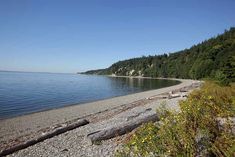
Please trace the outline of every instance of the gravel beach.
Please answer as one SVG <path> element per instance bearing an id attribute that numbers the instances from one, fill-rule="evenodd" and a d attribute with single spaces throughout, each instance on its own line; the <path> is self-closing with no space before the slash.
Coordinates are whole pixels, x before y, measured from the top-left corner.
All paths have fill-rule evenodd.
<path id="1" fill-rule="evenodd" d="M 127 122 L 131 120 L 154 114 L 157 108 L 164 102 L 169 108 L 178 110 L 178 101 L 184 99 L 182 92 L 180 97 L 169 99 L 164 99 L 158 98 L 158 95 L 165 94 L 174 91 L 177 93 L 177 90 L 187 87 L 191 87 L 189 91 L 184 93 L 188 94 L 194 87 L 193 85 L 199 81 L 191 80 L 183 80 L 179 79 L 180 84 L 173 86 L 129 95 L 83 104 L 77 105 L 41 112 L 31 114 L 8 119 L 2 120 L 0 122 L 1 127 L 0 130 L 0 151 L 18 144 L 41 135 L 56 128 L 70 124 L 81 118 L 87 119 L 90 123 L 87 125 L 77 128 L 54 137 L 43 141 L 9 155 L 10 156 L 113 156 L 114 152 L 122 145 L 122 141 L 128 134 L 103 141 L 97 145 L 92 143 L 87 137 L 89 133 L 119 125 Z"/>

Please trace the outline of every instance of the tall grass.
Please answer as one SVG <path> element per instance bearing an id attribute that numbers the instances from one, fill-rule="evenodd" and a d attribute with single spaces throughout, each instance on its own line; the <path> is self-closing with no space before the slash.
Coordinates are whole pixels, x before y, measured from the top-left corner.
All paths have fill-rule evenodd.
<path id="1" fill-rule="evenodd" d="M 227 87 L 223 87 L 211 82 L 206 82 L 200 90 L 193 91 L 185 101 L 181 101 L 180 104 L 181 111 L 179 112 L 170 111 L 163 107 L 157 111 L 161 118 L 160 123 L 151 123 L 144 125 L 136 131 L 136 132 L 125 145 L 122 150 L 119 150 L 116 154 L 116 156 L 224 156 L 228 157 L 235 156 L 235 137 L 232 131 L 232 127 L 231 117 L 235 117 L 235 84 Z"/>

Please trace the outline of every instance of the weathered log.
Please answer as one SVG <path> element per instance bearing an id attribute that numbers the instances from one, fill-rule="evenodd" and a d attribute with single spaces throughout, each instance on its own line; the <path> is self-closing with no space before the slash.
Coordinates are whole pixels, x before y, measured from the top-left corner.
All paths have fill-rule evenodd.
<path id="1" fill-rule="evenodd" d="M 118 136 L 125 134 L 132 131 L 133 130 L 139 126 L 144 123 L 150 122 L 154 122 L 159 120 L 159 116 L 158 118 L 157 114 L 152 114 L 154 115 L 149 116 L 139 119 L 132 121 L 123 125 L 118 126 L 99 131 L 96 131 L 87 135 L 87 136 L 91 141 L 93 143 L 97 141 L 105 140 Z"/>
<path id="2" fill-rule="evenodd" d="M 165 99 L 169 97 L 169 94 L 164 94 L 166 95 L 157 95 L 146 98 L 146 99 L 150 100 L 158 98 L 161 99 Z"/>
<path id="3" fill-rule="evenodd" d="M 45 140 L 68 131 L 79 127 L 85 125 L 89 123 L 86 119 L 81 119 L 76 122 L 66 126 L 59 128 L 56 129 L 37 138 L 33 139 L 31 139 L 23 143 L 21 143 L 12 147 L 6 149 L 0 152 L 0 156 L 3 156 L 8 155 L 22 149 L 26 148 L 35 144 L 39 142 L 41 142 Z"/>
<path id="4" fill-rule="evenodd" d="M 137 113 L 133 115 L 129 115 L 126 119 L 126 121 L 129 121 L 141 115 L 142 114 L 143 114 L 152 110 L 152 108 L 148 108 L 144 110 Z"/>
<path id="5" fill-rule="evenodd" d="M 170 99 L 180 97 L 180 94 L 170 94 L 168 98 Z"/>
<path id="6" fill-rule="evenodd" d="M 183 92 L 188 92 L 190 89 L 186 87 L 184 88 L 182 88 L 178 91 Z"/>

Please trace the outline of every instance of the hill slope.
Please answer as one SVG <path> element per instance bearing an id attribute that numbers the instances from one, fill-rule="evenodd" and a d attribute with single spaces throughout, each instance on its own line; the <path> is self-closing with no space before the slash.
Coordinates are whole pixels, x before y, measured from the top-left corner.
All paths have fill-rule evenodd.
<path id="1" fill-rule="evenodd" d="M 230 28 L 230 30 L 226 31 L 222 34 L 208 40 L 202 42 L 202 43 L 195 45 L 188 49 L 183 50 L 175 53 L 144 57 L 135 58 L 117 62 L 110 66 L 109 68 L 105 69 L 94 70 L 85 72 L 85 74 L 111 74 L 129 76 L 140 76 L 163 77 L 186 78 L 198 79 L 205 78 L 227 78 L 234 81 L 235 75 L 235 28 Z"/>

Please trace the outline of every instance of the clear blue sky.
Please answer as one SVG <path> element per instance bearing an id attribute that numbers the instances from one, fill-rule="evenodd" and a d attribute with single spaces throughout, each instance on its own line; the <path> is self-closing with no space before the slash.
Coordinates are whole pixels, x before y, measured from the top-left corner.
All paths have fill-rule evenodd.
<path id="1" fill-rule="evenodd" d="M 75 72 L 108 67 L 113 63 L 120 60 L 147 55 L 152 55 L 178 51 L 187 48 L 204 40 L 214 36 L 235 25 L 235 0 L 131 0 L 30 0 L 0 0 L 0 70 L 30 71 L 51 72 Z"/>

